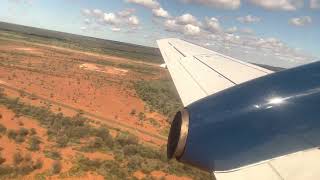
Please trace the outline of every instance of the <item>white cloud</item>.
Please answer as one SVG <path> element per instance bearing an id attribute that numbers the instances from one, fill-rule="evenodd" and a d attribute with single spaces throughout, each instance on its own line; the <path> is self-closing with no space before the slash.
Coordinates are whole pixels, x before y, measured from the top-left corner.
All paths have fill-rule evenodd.
<path id="1" fill-rule="evenodd" d="M 165 30 L 173 32 L 177 32 L 181 30 L 181 26 L 176 23 L 176 20 L 170 19 L 169 19 L 165 21 L 164 24 Z"/>
<path id="2" fill-rule="evenodd" d="M 115 24 L 120 23 L 120 21 L 114 13 L 104 13 L 103 19 L 105 23 L 110 24 Z"/>
<path id="3" fill-rule="evenodd" d="M 183 31 L 185 35 L 190 35 L 192 36 L 200 34 L 201 30 L 200 27 L 192 25 L 193 24 L 188 24 L 184 26 L 184 31 Z"/>
<path id="4" fill-rule="evenodd" d="M 91 10 L 89 9 L 83 9 L 82 12 L 82 14 L 86 16 L 90 16 L 91 14 Z"/>
<path id="5" fill-rule="evenodd" d="M 303 4 L 304 0 L 250 0 L 248 1 L 256 5 L 269 10 L 279 10 L 288 11 L 292 11 L 296 10 L 302 6 L 303 6 Z"/>
<path id="6" fill-rule="evenodd" d="M 176 18 L 177 25 L 178 24 L 185 25 L 190 24 L 195 25 L 199 25 L 202 23 L 198 22 L 197 18 L 192 15 L 188 13 L 187 13 L 185 14 L 184 14 Z"/>
<path id="7" fill-rule="evenodd" d="M 252 29 L 248 28 L 241 28 L 239 31 L 244 34 L 254 34 L 254 31 Z"/>
<path id="8" fill-rule="evenodd" d="M 85 20 L 84 18 L 84 23 L 87 24 L 87 25 L 91 23 L 90 19 L 86 18 Z"/>
<path id="9" fill-rule="evenodd" d="M 141 5 L 148 8 L 153 9 L 159 8 L 160 7 L 160 3 L 159 5 L 158 1 L 154 0 L 127 0 L 127 2 L 136 4 Z"/>
<path id="10" fill-rule="evenodd" d="M 128 17 L 134 13 L 135 11 L 135 9 L 127 9 L 117 12 L 117 15 L 121 17 Z"/>
<path id="11" fill-rule="evenodd" d="M 130 16 L 128 20 L 129 22 L 129 24 L 136 26 L 140 24 L 140 22 L 137 16 Z"/>
<path id="12" fill-rule="evenodd" d="M 320 9 L 320 0 L 310 0 L 310 8 L 315 9 Z"/>
<path id="13" fill-rule="evenodd" d="M 238 29 L 236 29 L 238 28 L 234 26 L 232 27 L 231 27 L 227 29 L 226 28 L 226 33 L 231 34 L 235 33 L 235 31 L 236 33 Z"/>
<path id="14" fill-rule="evenodd" d="M 113 26 L 110 30 L 114 32 L 120 32 L 121 30 L 121 28 L 114 27 Z"/>
<path id="15" fill-rule="evenodd" d="M 139 26 L 140 25 L 140 21 L 138 17 L 132 14 L 136 11 L 133 9 L 125 9 L 121 11 L 115 12 L 103 12 L 103 11 L 99 9 L 89 10 L 91 9 L 86 9 L 81 11 L 85 18 L 84 21 L 85 26 L 86 25 L 91 25 L 87 28 L 90 30 L 90 29 L 99 27 L 99 29 L 104 29 L 101 27 L 108 26 L 109 26 L 110 30 L 116 32 L 120 32 L 118 31 L 125 32 L 141 29 Z"/>
<path id="16" fill-rule="evenodd" d="M 249 15 L 242 17 L 238 17 L 237 20 L 242 23 L 251 23 L 260 22 L 261 20 L 261 18 L 250 15 Z"/>
<path id="17" fill-rule="evenodd" d="M 222 31 L 222 28 L 218 19 L 214 17 L 210 18 L 206 18 L 205 21 L 205 25 L 207 30 L 213 33 L 218 33 Z"/>
<path id="18" fill-rule="evenodd" d="M 81 27 L 80 29 L 83 31 L 87 30 L 87 27 Z"/>
<path id="19" fill-rule="evenodd" d="M 95 16 L 99 17 L 103 17 L 103 15 L 104 15 L 102 10 L 98 9 L 94 9 L 93 11 L 92 9 L 92 14 Z"/>
<path id="20" fill-rule="evenodd" d="M 158 17 L 169 18 L 170 16 L 168 12 L 162 8 L 156 8 L 158 9 L 153 9 L 152 12 L 154 16 Z"/>
<path id="21" fill-rule="evenodd" d="M 300 26 L 305 26 L 312 23 L 312 20 L 310 16 L 300 16 L 302 17 L 293 18 L 289 20 L 289 24 L 294 25 L 292 26 L 297 26 L 302 27 Z"/>
<path id="22" fill-rule="evenodd" d="M 189 3 L 193 3 L 200 4 L 206 6 L 214 7 L 214 8 L 231 9 L 238 9 L 240 7 L 241 3 L 241 1 L 239 0 L 181 0 L 182 2 Z"/>

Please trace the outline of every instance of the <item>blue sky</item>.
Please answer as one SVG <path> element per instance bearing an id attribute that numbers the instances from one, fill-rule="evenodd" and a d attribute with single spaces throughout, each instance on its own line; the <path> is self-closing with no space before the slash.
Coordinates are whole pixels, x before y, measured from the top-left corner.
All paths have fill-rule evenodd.
<path id="1" fill-rule="evenodd" d="M 173 37 L 178 37 L 235 57 L 246 61 L 289 67 L 307 63 L 320 57 L 319 45 L 320 35 L 320 0 L 197 0 L 69 0 L 2 0 L 0 8 L 0 21 L 8 22 L 43 28 L 90 36 L 152 46 L 156 46 L 155 40 L 160 38 Z"/>

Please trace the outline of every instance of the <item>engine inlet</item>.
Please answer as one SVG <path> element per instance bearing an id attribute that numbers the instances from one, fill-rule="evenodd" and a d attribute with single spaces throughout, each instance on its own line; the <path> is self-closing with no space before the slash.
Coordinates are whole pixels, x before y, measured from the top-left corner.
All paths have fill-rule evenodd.
<path id="1" fill-rule="evenodd" d="M 184 109 L 178 112 L 177 112 L 172 122 L 168 139 L 167 150 L 167 157 L 170 159 L 174 158 L 178 159 L 183 155 L 186 144 L 187 136 L 188 136 L 189 122 L 189 114 L 187 110 L 188 109 Z"/>

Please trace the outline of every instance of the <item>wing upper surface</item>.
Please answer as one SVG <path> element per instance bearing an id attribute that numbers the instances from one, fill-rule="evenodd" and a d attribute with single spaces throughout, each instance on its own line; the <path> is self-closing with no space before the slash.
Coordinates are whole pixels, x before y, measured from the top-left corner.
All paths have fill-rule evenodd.
<path id="1" fill-rule="evenodd" d="M 266 75 L 272 73 L 272 71 L 244 62 L 238 60 L 204 48 L 178 39 L 163 39 L 157 41 L 159 47 L 181 99 L 185 107 L 186 106 L 202 98 L 241 83 Z"/>

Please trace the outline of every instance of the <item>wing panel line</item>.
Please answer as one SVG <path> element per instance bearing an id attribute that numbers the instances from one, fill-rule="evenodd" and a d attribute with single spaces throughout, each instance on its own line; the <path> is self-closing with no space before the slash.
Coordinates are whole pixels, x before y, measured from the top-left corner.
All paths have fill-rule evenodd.
<path id="1" fill-rule="evenodd" d="M 220 75 L 221 76 L 226 79 L 230 82 L 234 84 L 235 85 L 237 85 L 237 83 L 236 83 L 227 77 L 225 76 L 221 73 L 208 65 L 195 56 L 193 56 L 194 58 L 209 68 Z"/>

